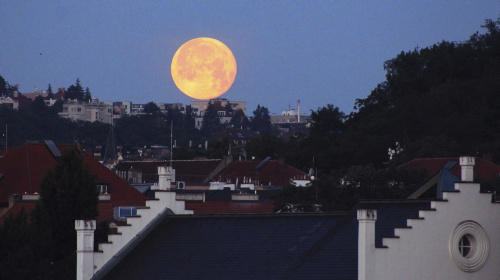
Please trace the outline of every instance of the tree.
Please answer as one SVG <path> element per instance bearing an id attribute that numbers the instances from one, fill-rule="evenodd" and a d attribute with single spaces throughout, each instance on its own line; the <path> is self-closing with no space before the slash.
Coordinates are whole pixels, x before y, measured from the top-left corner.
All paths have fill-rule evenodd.
<path id="1" fill-rule="evenodd" d="M 191 106 L 192 105 L 187 105 L 186 107 L 186 111 L 184 117 L 184 127 L 187 129 L 191 129 L 195 127 L 195 115 Z"/>
<path id="2" fill-rule="evenodd" d="M 255 156 L 258 159 L 265 159 L 266 157 L 270 157 L 274 159 L 277 159 L 284 154 L 284 150 L 285 144 L 282 140 L 278 139 L 276 136 L 268 134 L 263 134 L 258 137 L 253 138 L 246 143 L 245 147 L 247 155 L 251 158 Z"/>
<path id="3" fill-rule="evenodd" d="M 88 87 L 87 87 L 85 91 L 84 97 L 83 100 L 87 102 L 91 102 L 92 100 L 92 96 L 90 91 Z"/>
<path id="4" fill-rule="evenodd" d="M 47 98 L 49 99 L 53 99 L 54 97 L 53 91 L 50 83 L 49 83 L 47 91 Z"/>
<path id="5" fill-rule="evenodd" d="M 37 239 L 35 243 L 40 245 L 36 249 L 36 256 L 40 261 L 50 264 L 46 267 L 51 267 L 50 271 L 40 273 L 53 273 L 56 279 L 73 279 L 76 272 L 74 264 L 76 247 L 76 232 L 74 228 L 74 222 L 78 219 L 94 219 L 98 214 L 97 206 L 98 202 L 98 193 L 95 181 L 95 177 L 89 174 L 89 169 L 75 148 L 64 150 L 54 169 L 48 172 L 43 179 L 41 185 L 41 202 L 32 213 L 32 225 Z"/>
<path id="6" fill-rule="evenodd" d="M 220 120 L 217 112 L 215 108 L 212 104 L 213 103 L 209 103 L 207 108 L 204 112 L 203 118 L 202 121 L 202 126 L 201 130 L 202 134 L 206 136 L 210 136 L 220 128 Z"/>
<path id="7" fill-rule="evenodd" d="M 310 132 L 312 136 L 319 137 L 323 137 L 331 140 L 334 136 L 342 133 L 345 128 L 344 122 L 346 118 L 345 114 L 340 111 L 338 107 L 334 107 L 332 104 L 328 104 L 326 107 L 320 108 L 316 111 L 311 112 L 312 123 L 310 128 Z"/>
<path id="8" fill-rule="evenodd" d="M 160 112 L 160 108 L 154 102 L 150 102 L 146 104 L 145 104 L 144 108 L 144 112 L 148 114 L 152 114 L 154 115 Z"/>
<path id="9" fill-rule="evenodd" d="M 35 113 L 39 115 L 43 114 L 46 110 L 47 112 L 47 106 L 42 96 L 37 96 L 34 100 L 30 105 L 31 110 Z"/>
<path id="10" fill-rule="evenodd" d="M 242 109 L 237 109 L 237 110 L 233 112 L 233 115 L 230 121 L 230 124 L 232 127 L 243 128 L 241 129 L 249 127 L 249 121 Z"/>
<path id="11" fill-rule="evenodd" d="M 0 97 L 7 96 L 9 92 L 9 86 L 7 82 L 6 82 L 2 76 L 0 76 Z"/>
<path id="12" fill-rule="evenodd" d="M 84 91 L 79 79 L 77 77 L 76 84 L 77 85 L 71 85 L 67 90 L 64 98 L 67 100 L 69 99 L 82 101 L 83 99 L 84 101 Z"/>
<path id="13" fill-rule="evenodd" d="M 7 217 L 4 222 L 0 227 L 0 254 L 3 258 L 0 258 L 0 279 L 35 279 L 37 275 L 36 270 L 36 266 L 34 262 L 34 254 L 33 247 L 37 245 L 33 243 L 33 236 L 28 223 L 28 215 L 23 208 L 20 212 L 12 216 Z"/>
<path id="14" fill-rule="evenodd" d="M 264 106 L 261 107 L 259 103 L 257 107 L 253 112 L 253 117 L 252 117 L 250 122 L 250 126 L 253 131 L 257 131 L 261 133 L 262 134 L 267 134 L 271 133 L 271 122 L 268 108 Z"/>

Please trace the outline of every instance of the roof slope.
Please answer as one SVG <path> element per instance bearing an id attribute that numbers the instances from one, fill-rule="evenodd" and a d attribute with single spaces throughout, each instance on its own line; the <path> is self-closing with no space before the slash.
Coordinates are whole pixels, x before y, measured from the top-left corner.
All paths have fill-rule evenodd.
<path id="1" fill-rule="evenodd" d="M 162 221 L 127 255 L 101 279 L 329 279 L 357 279 L 357 258 L 358 224 L 355 210 L 348 213 L 316 214 L 257 215 L 193 216 L 164 216 Z M 416 217 L 419 210 L 429 208 L 430 202 L 365 202 L 357 207 L 375 209 L 379 212 L 376 224 L 376 243 L 381 244 L 381 238 L 393 235 L 395 226 L 406 226 L 406 219 Z"/>
<path id="2" fill-rule="evenodd" d="M 286 186 L 290 185 L 292 179 L 301 179 L 306 177 L 306 173 L 291 166 L 280 162 L 276 160 L 271 160 L 257 170 L 256 167 L 262 162 L 256 161 L 240 161 L 234 162 L 221 171 L 217 177 L 221 179 L 221 181 L 226 181 L 226 179 L 230 179 L 232 183 L 235 183 L 237 177 L 239 183 L 243 183 L 248 178 L 252 178 L 252 184 L 254 179 L 258 179 L 260 184 L 266 184 L 271 183 L 271 185 L 280 186 Z"/>
<path id="3" fill-rule="evenodd" d="M 221 162 L 220 158 L 215 160 L 176 160 L 172 161 L 172 166 L 176 173 L 176 181 L 197 182 L 202 182 Z M 116 165 L 115 170 L 126 171 L 133 169 L 142 171 L 142 175 L 143 183 L 153 183 L 158 182 L 158 166 L 169 166 L 171 162 L 165 161 L 122 161 Z"/>
<path id="4" fill-rule="evenodd" d="M 290 216 L 253 216 L 201 217 L 181 217 L 171 216 L 167 218 L 117 266 L 103 279 L 262 279 L 299 278 L 307 279 L 331 277 L 335 271 L 335 263 L 343 261 L 343 272 L 336 279 L 356 279 L 357 269 L 356 261 L 357 255 L 357 236 L 348 234 L 348 230 L 357 228 L 357 224 L 347 216 L 340 215 Z M 345 251 L 338 250 L 333 258 L 310 261 L 313 256 L 310 251 L 332 249 L 339 244 L 347 245 L 349 249 Z M 336 234 L 339 230 L 345 234 Z M 345 261 L 349 259 L 350 267 Z M 322 262 L 318 267 L 317 261 Z"/>
<path id="5" fill-rule="evenodd" d="M 459 157 L 452 157 L 450 158 L 421 158 L 410 161 L 399 166 L 399 168 L 412 169 L 426 169 L 429 171 L 428 178 L 431 178 L 438 174 L 441 169 L 450 162 L 454 162 L 459 163 Z M 485 179 L 496 177 L 500 174 L 500 166 L 497 165 L 485 159 L 476 157 L 475 159 L 474 172 L 476 178 L 480 178 Z M 459 164 L 455 164 L 450 168 L 450 172 L 456 176 L 460 178 L 461 174 L 461 168 Z"/>
<path id="6" fill-rule="evenodd" d="M 9 200 L 9 196 L 13 194 L 21 194 L 25 193 L 32 194 L 36 192 L 40 193 L 40 184 L 48 170 L 55 168 L 56 160 L 49 150 L 46 145 L 42 144 L 27 143 L 15 149 L 0 160 L 0 174 L 4 174 L 0 180 L 0 204 L 7 207 Z M 111 201 L 107 202 L 99 203 L 98 208 L 99 213 L 98 222 L 113 219 L 113 208 L 120 206 L 141 206 L 145 205 L 146 197 L 100 163 L 96 160 L 89 156 L 83 155 L 83 159 L 89 168 L 89 173 L 108 183 L 108 191 L 111 195 Z M 57 145 L 60 151 L 74 146 L 71 145 Z M 9 209 L 8 213 L 15 213 L 15 211 Z"/>

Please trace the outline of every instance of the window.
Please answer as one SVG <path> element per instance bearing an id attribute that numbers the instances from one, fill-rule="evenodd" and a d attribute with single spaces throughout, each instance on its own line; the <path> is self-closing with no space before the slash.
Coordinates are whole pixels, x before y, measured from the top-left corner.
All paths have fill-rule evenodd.
<path id="1" fill-rule="evenodd" d="M 119 207 L 118 211 L 119 213 L 119 217 L 124 217 L 137 216 L 137 209 L 134 207 Z"/>
<path id="2" fill-rule="evenodd" d="M 488 258 L 489 250 L 489 242 L 485 231 L 479 224 L 473 221 L 464 221 L 455 228 L 450 238 L 449 249 L 450 255 L 454 263 L 462 270 L 466 272 L 473 272 L 482 268 Z"/>
<path id="3" fill-rule="evenodd" d="M 77 108 L 77 112 L 81 112 L 81 108 Z"/>
<path id="4" fill-rule="evenodd" d="M 472 236 L 467 234 L 467 235 L 462 236 L 462 237 L 459 242 L 458 247 L 460 248 L 458 248 L 461 255 L 466 258 L 470 255 L 471 249 L 471 239 L 473 238 Z"/>
<path id="5" fill-rule="evenodd" d="M 120 207 L 120 217 L 124 217 L 135 216 L 137 215 L 137 209 L 134 207 Z"/>
<path id="6" fill-rule="evenodd" d="M 108 192 L 108 186 L 106 185 L 97 185 L 97 187 L 99 194 L 107 194 Z"/>

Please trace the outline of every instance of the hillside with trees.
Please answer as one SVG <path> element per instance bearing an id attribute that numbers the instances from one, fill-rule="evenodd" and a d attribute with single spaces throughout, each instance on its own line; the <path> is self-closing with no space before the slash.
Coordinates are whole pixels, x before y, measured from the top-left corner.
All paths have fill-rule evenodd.
<path id="1" fill-rule="evenodd" d="M 475 33 L 465 42 L 441 42 L 429 47 L 401 53 L 394 58 L 385 62 L 386 80 L 380 83 L 367 98 L 356 100 L 354 111 L 347 116 L 332 104 L 311 113 L 313 121 L 309 136 L 298 140 L 296 151 L 286 150 L 287 162 L 304 170 L 313 169 L 318 178 L 308 190 L 288 189 L 278 202 L 278 208 L 284 210 L 285 203 L 295 203 L 307 210 L 317 203 L 324 211 L 349 209 L 359 198 L 404 198 L 415 188 L 421 184 L 424 175 L 396 169 L 399 164 L 416 158 L 429 157 L 456 157 L 464 155 L 481 156 L 489 154 L 498 165 L 500 158 L 500 31 L 500 21 L 485 20 L 485 34 Z M 388 153 L 389 149 L 397 152 L 390 157 Z"/>

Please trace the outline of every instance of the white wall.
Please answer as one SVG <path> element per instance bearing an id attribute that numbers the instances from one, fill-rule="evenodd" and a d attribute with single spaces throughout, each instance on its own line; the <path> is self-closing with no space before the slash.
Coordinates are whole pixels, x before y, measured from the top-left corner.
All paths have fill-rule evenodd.
<path id="1" fill-rule="evenodd" d="M 374 255 L 367 255 L 366 258 L 372 258 L 374 266 L 367 271 L 368 279 L 499 279 L 500 273 L 500 223 L 498 219 L 500 212 L 500 204 L 491 202 L 491 194 L 479 194 L 479 184 L 471 183 L 456 183 L 456 188 L 461 192 L 444 194 L 445 201 L 432 202 L 437 211 L 421 211 L 421 215 L 424 219 L 413 219 L 408 221 L 409 229 L 396 229 L 395 234 L 398 238 L 384 238 L 383 243 L 389 248 L 379 248 L 372 251 Z M 453 261 L 450 255 L 450 239 L 453 232 L 459 223 L 470 220 L 474 221 L 481 225 L 486 232 L 489 242 L 489 256 L 483 267 L 474 272 L 466 272 L 460 269 Z"/>

